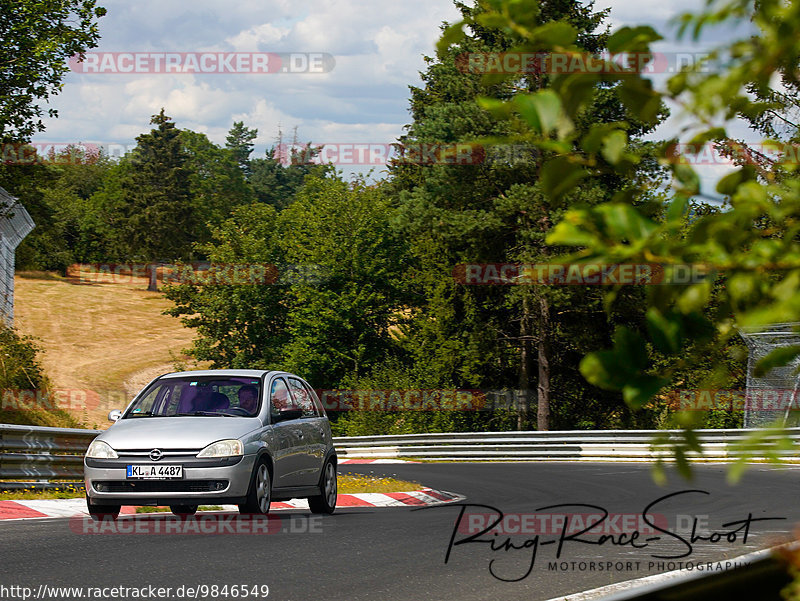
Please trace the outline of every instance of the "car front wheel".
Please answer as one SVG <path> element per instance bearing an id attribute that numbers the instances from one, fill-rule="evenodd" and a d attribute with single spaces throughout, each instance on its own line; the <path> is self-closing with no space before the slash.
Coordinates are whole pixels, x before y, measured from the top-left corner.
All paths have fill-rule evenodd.
<path id="1" fill-rule="evenodd" d="M 320 495 L 308 498 L 309 506 L 312 512 L 330 514 L 334 513 L 338 496 L 337 476 L 336 467 L 332 460 L 328 460 L 323 468 L 320 478 Z"/>
<path id="2" fill-rule="evenodd" d="M 245 514 L 267 514 L 271 503 L 271 479 L 268 467 L 266 463 L 261 462 L 257 466 L 254 472 L 250 490 L 246 503 L 238 505 L 240 513 Z"/>

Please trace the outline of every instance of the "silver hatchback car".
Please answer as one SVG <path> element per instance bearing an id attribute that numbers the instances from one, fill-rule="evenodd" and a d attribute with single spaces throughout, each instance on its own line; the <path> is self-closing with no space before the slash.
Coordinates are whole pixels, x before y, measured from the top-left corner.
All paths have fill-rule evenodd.
<path id="1" fill-rule="evenodd" d="M 121 505 L 168 505 L 175 514 L 192 515 L 200 504 L 237 504 L 241 513 L 268 513 L 271 501 L 307 497 L 311 511 L 318 513 L 334 513 L 337 497 L 337 460 L 328 419 L 315 391 L 301 377 L 285 372 L 261 370 L 207 370 L 171 373 L 156 378 L 137 395 L 124 411 L 112 411 L 108 417 L 116 423 L 92 441 L 85 455 L 84 468 L 88 510 L 93 517 L 118 516 Z"/>

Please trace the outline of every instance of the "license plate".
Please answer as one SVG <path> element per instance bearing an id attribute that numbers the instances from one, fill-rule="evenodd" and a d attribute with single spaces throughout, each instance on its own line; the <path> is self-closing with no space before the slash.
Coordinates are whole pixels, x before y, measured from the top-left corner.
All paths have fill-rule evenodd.
<path id="1" fill-rule="evenodd" d="M 136 479 L 174 479 L 183 477 L 183 466 L 179 465 L 127 465 L 127 478 Z"/>

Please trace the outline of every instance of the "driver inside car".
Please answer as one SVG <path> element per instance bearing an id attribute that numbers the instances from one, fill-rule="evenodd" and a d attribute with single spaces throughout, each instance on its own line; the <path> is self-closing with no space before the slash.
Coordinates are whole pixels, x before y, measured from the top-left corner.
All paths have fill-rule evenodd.
<path id="1" fill-rule="evenodd" d="M 252 415 L 255 415 L 258 406 L 257 389 L 253 386 L 248 385 L 240 387 L 237 393 L 239 401 L 239 407 L 245 410 Z"/>

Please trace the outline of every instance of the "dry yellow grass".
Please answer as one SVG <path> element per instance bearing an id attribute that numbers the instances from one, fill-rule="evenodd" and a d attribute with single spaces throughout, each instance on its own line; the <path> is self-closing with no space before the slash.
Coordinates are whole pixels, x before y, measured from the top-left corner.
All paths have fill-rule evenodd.
<path id="1" fill-rule="evenodd" d="M 107 428 L 106 414 L 110 408 L 120 408 L 152 378 L 162 373 L 173 371 L 177 360 L 186 361 L 180 350 L 189 347 L 194 331 L 183 327 L 178 319 L 161 314 L 172 304 L 159 293 L 146 291 L 147 283 L 144 278 L 118 283 L 81 282 L 75 278 L 59 278 L 49 274 L 22 274 L 15 277 L 15 324 L 20 333 L 36 336 L 44 351 L 39 357 L 54 389 L 70 391 L 73 409 L 66 408 L 91 427 Z M 88 410 L 77 409 L 82 391 L 95 391 L 99 396 L 99 406 L 96 398 L 89 394 Z"/>

